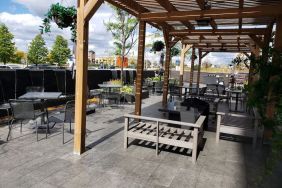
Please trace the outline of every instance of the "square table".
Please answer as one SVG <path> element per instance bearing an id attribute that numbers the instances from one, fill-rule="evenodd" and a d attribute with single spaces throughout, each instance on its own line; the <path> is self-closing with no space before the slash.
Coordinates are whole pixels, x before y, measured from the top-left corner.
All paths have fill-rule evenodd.
<path id="1" fill-rule="evenodd" d="M 27 93 L 19 97 L 19 99 L 35 100 L 38 99 L 43 100 L 47 100 L 58 99 L 62 93 L 63 92 L 27 92 Z"/>
<path id="2" fill-rule="evenodd" d="M 45 100 L 54 100 L 59 98 L 62 93 L 63 92 L 27 92 L 27 93 L 19 97 L 19 99 L 34 100 L 41 100 L 42 104 Z M 41 120 L 41 124 L 42 122 L 44 125 L 45 121 L 43 117 Z M 44 111 L 44 107 L 42 105 L 41 111 Z M 48 110 L 47 112 L 47 119 L 48 117 Z"/>
<path id="3" fill-rule="evenodd" d="M 182 102 L 178 101 L 170 101 L 172 102 L 168 102 L 168 104 L 164 107 L 159 109 L 160 112 L 168 113 L 170 117 L 173 117 L 173 115 L 178 116 L 176 115 L 180 115 L 181 119 L 177 121 L 179 121 L 190 123 L 194 123 L 197 121 L 201 114 L 198 110 L 197 108 L 189 107 L 189 109 L 188 110 L 187 106 L 181 106 L 180 103 Z M 171 120 L 176 120 L 177 119 L 173 119 Z"/>

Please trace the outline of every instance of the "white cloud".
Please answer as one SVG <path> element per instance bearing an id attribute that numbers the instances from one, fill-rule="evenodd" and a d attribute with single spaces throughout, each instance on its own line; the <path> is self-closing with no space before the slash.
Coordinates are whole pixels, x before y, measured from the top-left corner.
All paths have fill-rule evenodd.
<path id="1" fill-rule="evenodd" d="M 33 38 L 39 33 L 39 27 L 42 23 L 42 17 L 36 15 L 30 14 L 13 14 L 5 12 L 1 12 L 0 15 L 0 23 L 6 24 L 14 36 L 14 40 L 18 49 L 25 51 L 28 49 L 28 45 Z M 103 20 L 109 20 L 111 15 L 110 8 L 105 5 L 102 5 L 101 10 L 100 8 L 90 21 L 89 30 L 89 49 L 94 50 L 98 56 L 103 56 L 108 55 L 107 51 L 112 48 L 112 38 L 111 33 L 107 32 L 103 24 Z M 57 27 L 55 23 L 52 23 L 51 29 L 51 33 L 44 34 L 43 36 L 46 42 L 47 48 L 51 49 L 57 35 L 61 35 L 68 39 L 69 43 L 70 49 L 72 49 L 71 34 L 70 30 L 66 29 L 62 30 Z M 29 0 L 26 2 L 34 2 L 36 1 Z M 22 1 L 18 0 L 16 1 Z"/>

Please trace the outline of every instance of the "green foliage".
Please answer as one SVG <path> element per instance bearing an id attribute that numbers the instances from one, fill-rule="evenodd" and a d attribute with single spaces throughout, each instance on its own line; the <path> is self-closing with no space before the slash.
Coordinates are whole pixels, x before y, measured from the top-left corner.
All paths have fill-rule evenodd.
<path id="1" fill-rule="evenodd" d="M 6 25 L 2 24 L 0 24 L 0 62 L 2 62 L 5 64 L 14 60 L 15 56 L 15 52 L 16 48 L 15 49 L 15 44 L 13 41 L 14 36 L 12 35 L 14 34 L 10 33 Z"/>
<path id="2" fill-rule="evenodd" d="M 175 46 L 171 48 L 171 55 L 172 57 L 177 56 L 179 55 L 181 50 L 180 50 L 179 46 Z"/>
<path id="3" fill-rule="evenodd" d="M 60 29 L 70 27 L 70 28 L 72 32 L 72 36 L 71 40 L 74 41 L 76 40 L 76 28 L 77 12 L 76 8 L 74 6 L 70 7 L 65 7 L 61 5 L 58 3 L 54 4 L 52 4 L 51 7 L 46 14 L 44 19 L 43 20 L 43 25 L 40 26 L 40 28 L 41 34 L 51 32 L 51 21 L 54 21 Z"/>
<path id="4" fill-rule="evenodd" d="M 121 68 L 121 78 L 123 79 L 123 65 L 124 57 L 128 55 L 130 51 L 134 46 L 135 45 L 137 40 L 135 36 L 136 34 L 136 29 L 138 24 L 138 20 L 133 16 L 127 12 L 123 10 L 111 5 L 112 11 L 113 9 L 114 14 L 108 22 L 104 22 L 104 24 L 107 30 L 111 32 L 113 37 L 115 48 L 115 55 L 119 55 L 122 57 Z M 123 80 L 122 81 L 123 84 Z"/>
<path id="5" fill-rule="evenodd" d="M 127 85 L 123 86 L 120 90 L 120 92 L 127 94 L 133 94 L 134 92 L 134 87 L 129 85 Z"/>
<path id="6" fill-rule="evenodd" d="M 155 41 L 152 45 L 152 47 L 150 51 L 155 53 L 163 50 L 165 46 L 164 42 L 162 41 Z"/>
<path id="7" fill-rule="evenodd" d="M 267 129 L 271 129 L 273 133 L 271 144 L 271 151 L 267 160 L 265 168 L 265 174 L 270 175 L 278 161 L 282 159 L 282 132 L 281 128 L 282 124 L 282 76 L 281 71 L 282 73 L 282 53 L 276 51 L 270 48 L 268 58 L 261 57 L 257 58 L 251 57 L 252 66 L 254 67 L 254 71 L 256 75 L 259 75 L 259 79 L 247 87 L 249 94 L 248 105 L 257 108 L 262 118 L 262 123 Z M 276 112 L 274 117 L 268 117 L 266 112 L 268 104 L 275 104 Z"/>
<path id="8" fill-rule="evenodd" d="M 68 48 L 68 44 L 67 40 L 62 37 L 63 36 L 58 35 L 50 53 L 50 60 L 52 63 L 56 63 L 60 66 L 65 65 L 67 61 L 71 54 L 71 50 Z"/>
<path id="9" fill-rule="evenodd" d="M 241 53 L 239 54 L 233 59 L 231 63 L 237 67 L 239 68 L 243 65 L 249 69 L 249 64 L 248 66 L 249 59 L 243 54 Z"/>
<path id="10" fill-rule="evenodd" d="M 25 61 L 26 60 L 26 56 L 25 52 L 17 50 L 15 54 L 15 59 L 14 57 L 13 63 L 21 64 L 23 59 Z"/>
<path id="11" fill-rule="evenodd" d="M 133 16 L 131 15 L 127 12 L 114 6 L 111 6 L 114 12 L 114 14 L 109 21 L 104 23 L 105 26 L 107 30 L 111 32 L 114 40 L 115 50 L 115 55 L 126 56 L 130 51 L 133 47 L 137 41 L 135 36 L 138 23 L 137 19 Z"/>
<path id="12" fill-rule="evenodd" d="M 47 60 L 48 50 L 45 45 L 45 43 L 44 39 L 43 39 L 41 34 L 38 34 L 31 42 L 28 49 L 27 59 L 30 64 L 42 64 L 46 63 Z"/>

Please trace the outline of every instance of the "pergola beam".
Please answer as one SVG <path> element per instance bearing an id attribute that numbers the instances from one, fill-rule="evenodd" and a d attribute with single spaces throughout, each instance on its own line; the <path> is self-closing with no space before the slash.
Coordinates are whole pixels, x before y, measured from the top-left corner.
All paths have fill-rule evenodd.
<path id="1" fill-rule="evenodd" d="M 201 58 L 203 59 L 203 58 L 209 54 L 209 52 L 204 52 L 206 53 L 202 54 Z M 202 50 L 201 51 L 202 53 Z"/>
<path id="2" fill-rule="evenodd" d="M 96 12 L 103 2 L 103 0 L 89 0 L 86 4 L 84 8 L 84 20 L 89 21 L 94 14 Z"/>
<path id="3" fill-rule="evenodd" d="M 139 15 L 139 19 L 146 21 L 151 21 L 155 22 L 160 21 L 184 21 L 195 20 L 203 18 L 216 19 L 231 19 L 246 18 L 269 17 L 279 17 L 282 13 L 282 4 L 280 3 L 281 4 L 273 5 L 261 6 L 240 8 L 215 9 L 205 10 L 183 11 L 175 11 L 168 13 L 162 13 L 164 12 L 156 13 L 143 13 Z"/>
<path id="4" fill-rule="evenodd" d="M 220 29 L 212 30 L 208 29 L 198 30 L 191 30 L 187 29 L 181 30 L 173 30 L 168 33 L 171 35 L 173 35 L 178 36 L 176 35 L 183 36 L 195 36 L 200 35 L 204 36 L 211 35 L 209 36 L 220 35 L 264 35 L 266 32 L 266 28 L 250 28 L 246 29 Z"/>
<path id="5" fill-rule="evenodd" d="M 139 27 L 138 46 L 138 53 L 137 66 L 137 70 L 135 94 L 135 100 L 136 98 L 135 107 L 135 115 L 141 115 L 142 97 L 142 91 L 143 77 L 144 61 L 145 43 L 146 28 L 146 24 L 144 21 L 140 21 L 139 23 Z"/>
<path id="6" fill-rule="evenodd" d="M 206 0 L 196 0 L 196 1 L 199 6 L 201 10 L 205 10 L 208 8 L 204 5 L 206 4 L 205 1 Z M 214 19 L 210 19 L 210 21 L 209 21 L 211 26 L 213 29 L 217 29 L 217 25 Z"/>
<path id="7" fill-rule="evenodd" d="M 172 3 L 169 2 L 171 1 L 165 0 L 156 0 L 160 5 L 168 11 L 168 12 L 177 11 L 177 10 Z M 194 26 L 188 21 L 181 21 L 181 23 L 189 29 L 194 29 Z"/>
<path id="8" fill-rule="evenodd" d="M 243 9 L 244 4 L 244 0 L 239 0 L 239 9 Z M 239 18 L 239 29 L 242 29 L 242 18 Z"/>
<path id="9" fill-rule="evenodd" d="M 166 48 L 166 52 L 165 65 L 164 75 L 163 88 L 163 98 L 162 102 L 164 107 L 167 103 L 167 101 L 169 82 L 169 75 L 170 67 L 171 53 L 171 49 L 169 44 L 171 40 L 171 37 L 168 32 L 166 28 L 163 29 L 163 34 Z"/>
<path id="10" fill-rule="evenodd" d="M 183 84 L 184 69 L 185 55 L 188 51 L 190 48 L 191 50 L 192 45 L 186 44 L 182 44 L 182 46 L 180 58 L 180 68 L 179 81 L 179 85 L 182 86 Z"/>
<path id="11" fill-rule="evenodd" d="M 251 34 L 253 35 L 249 35 L 252 40 L 253 40 L 256 45 L 258 45 L 262 50 L 264 46 L 264 42 L 255 35 Z"/>

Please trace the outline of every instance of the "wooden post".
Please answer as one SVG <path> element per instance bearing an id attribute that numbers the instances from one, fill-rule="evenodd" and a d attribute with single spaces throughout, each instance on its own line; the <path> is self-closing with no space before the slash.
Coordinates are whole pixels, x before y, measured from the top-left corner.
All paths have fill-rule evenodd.
<path id="1" fill-rule="evenodd" d="M 255 79 L 254 70 L 254 66 L 252 61 L 251 60 L 250 65 L 248 79 L 248 83 L 249 85 L 252 84 Z M 260 54 L 260 49 L 257 45 L 255 46 L 250 46 L 252 45 L 249 46 L 251 50 L 251 56 L 256 57 L 254 58 L 258 58 Z"/>
<path id="2" fill-rule="evenodd" d="M 181 86 L 183 85 L 184 69 L 185 55 L 187 52 L 192 46 L 193 45 L 183 44 L 182 47 L 181 51 L 180 66 L 180 72 L 179 81 L 179 85 Z"/>
<path id="3" fill-rule="evenodd" d="M 282 17 L 280 17 L 276 19 L 276 29 L 274 43 L 274 49 L 278 51 L 276 52 L 282 53 Z M 269 102 L 266 109 L 266 116 L 271 119 L 275 117 L 274 116 L 276 111 L 276 105 L 279 100 L 280 99 L 273 100 L 273 93 L 272 93 L 274 88 L 270 88 L 268 92 L 268 98 Z M 272 63 L 278 67 L 281 62 L 280 63 L 280 58 L 278 54 L 274 54 L 272 60 L 273 58 Z M 275 77 L 271 77 L 270 80 L 271 82 L 274 78 L 275 80 Z"/>
<path id="4" fill-rule="evenodd" d="M 171 49 L 169 45 L 170 38 L 165 30 L 164 31 L 164 35 L 166 47 L 166 51 L 165 66 L 164 76 L 163 91 L 163 105 L 164 107 L 167 103 L 167 99 L 169 86 L 169 77 L 170 65 L 171 53 Z"/>
<path id="5" fill-rule="evenodd" d="M 193 77 L 194 75 L 193 76 L 194 71 L 194 67 L 195 55 L 195 49 L 193 46 L 192 51 L 191 66 L 190 75 L 189 90 L 190 95 L 192 92 Z"/>
<path id="6" fill-rule="evenodd" d="M 75 119 L 74 142 L 74 153 L 81 155 L 85 150 L 85 144 L 86 122 L 86 107 L 87 93 L 86 88 L 87 90 L 87 80 L 88 58 L 88 32 L 89 22 L 84 20 L 84 8 L 87 1 L 85 0 L 78 1 L 77 16 L 77 50 L 76 48 L 77 53 L 76 62 L 76 79 L 75 102 Z"/>
<path id="7" fill-rule="evenodd" d="M 142 94 L 143 75 L 144 64 L 144 60 L 145 42 L 146 26 L 146 22 L 142 21 L 139 21 L 139 34 L 138 47 L 138 51 L 137 70 L 136 82 L 135 97 L 135 115 L 141 115 Z"/>
<path id="8" fill-rule="evenodd" d="M 89 25 L 89 20 L 101 5 L 103 1 L 101 0 L 90 0 L 92 1 L 84 0 L 77 0 L 77 30 L 76 53 L 76 79 L 75 102 L 75 119 L 74 142 L 74 153 L 81 155 L 85 150 L 85 145 L 86 123 L 86 111 L 87 89 L 87 81 L 88 59 L 88 47 Z"/>
<path id="9" fill-rule="evenodd" d="M 202 56 L 202 52 L 200 48 L 199 50 L 199 62 L 198 67 L 197 82 L 197 92 L 199 95 L 199 88 L 200 78 L 201 70 Z"/>

